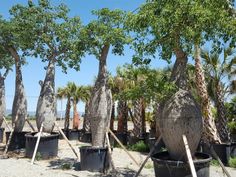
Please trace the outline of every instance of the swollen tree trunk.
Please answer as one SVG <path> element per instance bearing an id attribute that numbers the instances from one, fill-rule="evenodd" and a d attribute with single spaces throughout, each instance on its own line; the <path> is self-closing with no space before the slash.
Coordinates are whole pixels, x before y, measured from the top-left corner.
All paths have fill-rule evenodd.
<path id="1" fill-rule="evenodd" d="M 111 116 L 110 125 L 110 130 L 112 130 L 113 132 L 114 128 L 114 124 L 115 114 L 115 104 L 113 101 L 112 108 Z"/>
<path id="2" fill-rule="evenodd" d="M 70 120 L 70 112 L 71 106 L 70 101 L 70 97 L 68 97 L 67 100 L 66 108 L 65 117 L 64 128 L 65 130 L 69 130 Z"/>
<path id="3" fill-rule="evenodd" d="M 53 57 L 49 62 L 47 69 L 45 78 L 43 84 L 42 82 L 40 94 L 37 105 L 36 114 L 36 120 L 38 131 L 40 128 L 42 123 L 44 124 L 43 131 L 46 132 L 51 133 L 54 127 L 54 123 L 56 120 L 56 104 L 55 85 L 55 62 Z"/>
<path id="4" fill-rule="evenodd" d="M 76 129 L 76 131 L 79 127 L 79 114 L 77 110 L 77 105 L 76 101 L 73 100 L 73 129 Z"/>
<path id="5" fill-rule="evenodd" d="M 107 78 L 106 61 L 109 49 L 109 45 L 105 45 L 102 49 L 101 56 L 99 60 L 99 70 L 98 77 L 94 86 L 91 98 L 90 107 L 90 121 L 91 125 L 92 141 L 92 146 L 104 147 L 105 139 L 105 134 L 109 126 L 111 116 L 112 104 L 112 95 L 107 83 Z"/>
<path id="6" fill-rule="evenodd" d="M 118 111 L 117 110 L 118 114 L 118 125 L 117 132 L 122 133 L 126 133 L 128 130 L 127 122 L 128 116 L 128 109 L 127 102 L 123 100 L 119 100 L 118 105 L 118 109 L 117 107 Z"/>
<path id="7" fill-rule="evenodd" d="M 89 116 L 90 116 L 89 109 L 89 105 L 90 101 L 89 99 L 86 103 L 85 107 L 85 111 L 83 123 L 83 130 L 86 132 L 91 132 Z"/>
<path id="8" fill-rule="evenodd" d="M 12 48 L 11 48 L 8 50 L 12 53 L 11 54 L 15 60 L 16 79 L 15 80 L 15 92 L 13 104 L 12 109 L 12 123 L 14 126 L 14 131 L 17 132 L 21 132 L 23 129 L 25 121 L 25 119 L 27 115 L 27 102 L 25 93 L 24 88 L 22 76 L 21 67 L 21 63 L 20 58 L 17 52 L 17 51 Z"/>
<path id="9" fill-rule="evenodd" d="M 229 132 L 227 125 L 226 109 L 224 105 L 224 99 L 222 87 L 221 88 L 220 82 L 216 82 L 216 92 L 215 99 L 217 111 L 217 121 L 216 126 L 219 133 L 220 138 L 222 142 L 228 142 L 230 141 Z"/>
<path id="10" fill-rule="evenodd" d="M 203 140 L 207 142 L 221 142 L 217 131 L 215 123 L 213 117 L 211 109 L 211 104 L 207 91 L 206 83 L 205 82 L 205 78 L 201 63 L 200 58 L 200 50 L 199 46 L 195 45 L 195 69 L 197 90 L 198 94 L 201 99 L 201 108 L 203 115 L 204 119 L 203 134 Z"/>
<path id="11" fill-rule="evenodd" d="M 5 74 L 2 76 L 0 72 L 0 127 L 2 126 L 3 120 L 3 116 L 5 116 L 6 109 L 5 90 Z"/>

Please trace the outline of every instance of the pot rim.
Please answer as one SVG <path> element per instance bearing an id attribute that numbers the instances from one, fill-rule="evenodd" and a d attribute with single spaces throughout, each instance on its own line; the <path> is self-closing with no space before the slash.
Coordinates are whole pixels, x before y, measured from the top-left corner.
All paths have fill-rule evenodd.
<path id="1" fill-rule="evenodd" d="M 41 136 L 40 139 L 42 139 L 54 137 L 59 137 L 59 133 L 57 132 L 50 132 L 52 133 L 48 136 Z M 24 135 L 26 136 L 24 137 L 29 138 L 38 138 L 33 135 L 39 132 L 30 132 Z"/>

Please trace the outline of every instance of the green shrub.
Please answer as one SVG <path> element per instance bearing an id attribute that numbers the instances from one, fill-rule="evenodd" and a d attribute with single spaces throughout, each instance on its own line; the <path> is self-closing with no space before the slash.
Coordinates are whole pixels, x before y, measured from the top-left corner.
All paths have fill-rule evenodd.
<path id="1" fill-rule="evenodd" d="M 64 163 L 61 165 L 61 169 L 64 170 L 70 170 L 72 168 L 72 164 L 68 163 Z"/>
<path id="2" fill-rule="evenodd" d="M 41 160 L 42 158 L 42 156 L 40 152 L 37 152 L 35 158 L 37 161 Z"/>
<path id="3" fill-rule="evenodd" d="M 143 142 L 145 141 L 140 141 L 135 144 L 130 146 L 128 146 L 129 151 L 130 150 L 140 152 L 148 152 L 149 150 L 149 149 L 148 145 Z"/>
<path id="4" fill-rule="evenodd" d="M 231 121 L 233 122 L 229 122 L 228 125 L 230 132 L 231 133 L 236 133 L 236 121 Z"/>
<path id="5" fill-rule="evenodd" d="M 214 160 L 211 160 L 210 164 L 214 166 L 219 166 L 219 162 L 217 160 L 213 159 Z"/>
<path id="6" fill-rule="evenodd" d="M 230 158 L 229 162 L 229 166 L 233 168 L 236 168 L 236 158 Z"/>
<path id="7" fill-rule="evenodd" d="M 153 168 L 153 163 L 147 163 L 144 167 L 144 168 L 149 169 Z"/>

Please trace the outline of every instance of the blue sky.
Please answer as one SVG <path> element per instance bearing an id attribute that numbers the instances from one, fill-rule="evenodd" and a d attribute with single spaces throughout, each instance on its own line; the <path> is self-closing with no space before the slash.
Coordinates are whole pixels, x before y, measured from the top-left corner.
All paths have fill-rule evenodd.
<path id="1" fill-rule="evenodd" d="M 52 0 L 52 5 L 57 5 L 61 3 L 65 3 L 69 8 L 71 10 L 69 14 L 71 16 L 80 16 L 83 22 L 83 23 L 87 23 L 95 17 L 91 15 L 91 10 L 107 7 L 111 9 L 115 9 L 118 8 L 127 11 L 133 11 L 145 1 L 143 0 L 81 0 Z M 28 111 L 35 111 L 38 97 L 40 90 L 38 82 L 39 80 L 43 80 L 45 76 L 45 70 L 43 69 L 48 63 L 42 63 L 40 59 L 37 59 L 28 57 L 27 59 L 28 65 L 23 66 L 22 70 L 23 74 L 23 80 L 27 97 L 28 103 Z M 94 83 L 94 78 L 97 74 L 98 70 L 98 62 L 94 56 L 87 56 L 82 59 L 81 68 L 79 72 L 69 69 L 67 74 L 62 73 L 60 68 L 57 67 L 56 74 L 56 89 L 60 86 L 64 86 L 68 81 L 72 81 L 80 85 L 85 85 Z M 114 76 L 117 66 L 121 66 L 126 63 L 131 63 L 133 51 L 126 47 L 124 56 L 115 56 L 109 53 L 108 60 L 108 69 Z M 11 109 L 12 105 L 15 87 L 15 71 L 13 70 L 8 76 L 6 80 L 6 95 L 7 109 Z M 0 5 L 0 13 L 4 18 L 9 18 L 9 14 L 8 12 L 11 7 L 17 3 L 22 4 L 27 4 L 27 0 L 1 0 Z M 162 67 L 168 64 L 165 61 L 155 60 L 150 64 L 154 67 Z M 78 110 L 82 112 L 84 111 L 84 104 L 79 102 L 78 106 Z M 61 111 L 61 102 L 58 100 L 58 111 Z M 62 110 L 65 110 L 65 100 L 62 103 Z"/>

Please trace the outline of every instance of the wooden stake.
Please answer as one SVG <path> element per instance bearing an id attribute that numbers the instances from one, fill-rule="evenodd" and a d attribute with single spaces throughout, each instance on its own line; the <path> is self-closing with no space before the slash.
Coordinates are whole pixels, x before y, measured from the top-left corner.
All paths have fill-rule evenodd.
<path id="1" fill-rule="evenodd" d="M 34 132 L 35 132 L 35 130 L 33 126 L 30 121 L 26 118 L 25 120 L 29 125 Z"/>
<path id="2" fill-rule="evenodd" d="M 31 162 L 32 165 L 34 162 L 35 158 L 38 148 L 39 143 L 40 141 L 41 135 L 43 128 L 43 124 L 42 122 L 40 129 L 37 139 L 37 140 L 34 151 Z"/>
<path id="3" fill-rule="evenodd" d="M 8 141 L 5 148 L 3 155 L 4 156 L 6 156 L 8 149 L 9 146 L 14 132 L 14 128 L 13 130 L 12 128 L 9 136 Z"/>
<path id="4" fill-rule="evenodd" d="M 216 160 L 217 158 L 217 160 L 222 168 L 223 172 L 228 176 L 226 177 L 231 177 L 231 175 L 229 173 L 220 159 L 219 156 L 218 156 L 213 148 L 214 147 L 210 147 L 209 143 L 208 146 L 210 149 L 210 151 L 212 155 Z"/>
<path id="5" fill-rule="evenodd" d="M 6 120 L 5 116 L 3 116 L 3 119 L 6 125 L 10 132 L 11 130 L 12 132 L 12 129 L 8 124 Z"/>
<path id="6" fill-rule="evenodd" d="M 108 148 L 108 152 L 110 157 L 112 169 L 114 172 L 115 170 L 114 162 L 113 162 L 111 148 L 110 143 L 108 135 L 108 132 L 106 132 L 106 139 Z"/>
<path id="7" fill-rule="evenodd" d="M 138 167 L 139 165 L 139 164 L 135 159 L 128 151 L 125 147 L 119 140 L 111 130 L 109 128 L 109 131 L 114 138 L 118 143 L 124 150 L 128 155 L 135 163 Z"/>
<path id="8" fill-rule="evenodd" d="M 150 157 L 153 153 L 155 149 L 159 143 L 162 137 L 161 135 L 160 135 L 152 148 L 149 153 L 145 160 L 143 162 L 140 168 L 136 174 L 135 177 L 138 177 L 146 163 Z"/>
<path id="9" fill-rule="evenodd" d="M 75 149 L 74 149 L 72 145 L 67 138 L 64 133 L 61 129 L 57 123 L 58 122 L 54 122 L 58 129 L 61 134 L 71 148 L 75 155 L 76 155 L 76 156 L 78 160 L 79 156 Z"/>
<path id="10" fill-rule="evenodd" d="M 196 171 L 194 165 L 191 154 L 187 139 L 186 135 L 182 135 L 185 148 L 186 152 L 190 167 L 192 175 L 192 177 L 197 177 Z"/>

